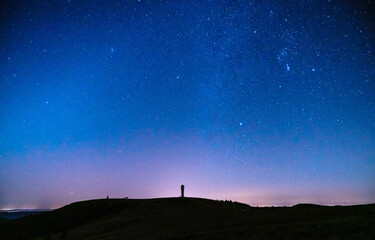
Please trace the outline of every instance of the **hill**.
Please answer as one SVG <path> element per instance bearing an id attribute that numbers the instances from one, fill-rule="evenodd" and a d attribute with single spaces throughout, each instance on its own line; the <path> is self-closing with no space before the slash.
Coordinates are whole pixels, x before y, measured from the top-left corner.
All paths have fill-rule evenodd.
<path id="1" fill-rule="evenodd" d="M 315 205 L 303 204 L 292 207 L 278 207 L 256 208 L 244 204 L 228 201 L 219 201 L 197 198 L 164 198 L 160 199 L 105 199 L 77 202 L 56 210 L 9 221 L 0 224 L 0 239 L 88 239 L 92 240 L 101 239 L 168 239 L 172 240 L 185 239 L 372 239 L 375 234 L 375 204 L 352 206 L 339 206 L 331 207 Z"/>

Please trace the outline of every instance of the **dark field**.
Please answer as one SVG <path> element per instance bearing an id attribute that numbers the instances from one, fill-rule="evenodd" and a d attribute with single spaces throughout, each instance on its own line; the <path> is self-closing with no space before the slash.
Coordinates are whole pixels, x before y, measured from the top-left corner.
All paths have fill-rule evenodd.
<path id="1" fill-rule="evenodd" d="M 235 239 L 375 239 L 375 204 L 366 205 L 329 207 L 305 204 L 292 207 L 281 207 L 255 208 L 244 204 L 225 201 L 218 201 L 196 198 L 165 198 L 140 200 L 134 199 L 110 199 L 94 200 L 74 203 L 56 210 L 1 223 L 0 228 L 0 239 L 88 239 L 92 240 L 101 239 L 107 240 L 119 239 Z"/>

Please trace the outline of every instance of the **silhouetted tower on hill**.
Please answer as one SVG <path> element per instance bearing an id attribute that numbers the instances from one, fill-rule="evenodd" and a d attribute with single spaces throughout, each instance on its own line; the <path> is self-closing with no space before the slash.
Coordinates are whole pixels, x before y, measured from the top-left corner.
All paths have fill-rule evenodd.
<path id="1" fill-rule="evenodd" d="M 184 195 L 184 185 L 181 185 L 181 196 L 183 199 Z"/>

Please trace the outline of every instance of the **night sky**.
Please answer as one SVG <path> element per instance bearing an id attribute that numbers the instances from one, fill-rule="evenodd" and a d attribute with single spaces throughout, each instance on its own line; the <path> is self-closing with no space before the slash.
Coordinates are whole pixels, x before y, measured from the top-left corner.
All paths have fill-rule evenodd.
<path id="1" fill-rule="evenodd" d="M 79 200 L 110 197 L 148 198 L 180 196 L 180 184 L 185 184 L 185 195 L 215 199 L 230 199 L 254 205 L 291 205 L 302 202 L 325 204 L 354 204 L 375 202 L 375 1 L 267 1 L 147 0 L 107 1 L 50 0 L 46 1 L 0 1 L 0 209 L 25 208 L 55 208 Z"/>

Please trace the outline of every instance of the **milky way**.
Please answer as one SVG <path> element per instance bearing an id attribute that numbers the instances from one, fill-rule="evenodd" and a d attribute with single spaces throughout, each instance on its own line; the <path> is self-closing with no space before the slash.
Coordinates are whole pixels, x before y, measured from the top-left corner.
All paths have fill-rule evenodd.
<path id="1" fill-rule="evenodd" d="M 53 208 L 84 199 L 111 197 L 141 198 L 179 196 L 179 185 L 185 184 L 185 195 L 217 199 L 231 199 L 255 205 L 290 205 L 302 202 L 325 204 L 353 204 L 374 202 L 375 196 L 375 22 L 374 1 L 208 1 L 204 0 L 194 1 L 61 1 L 1 1 L 0 24 L 0 208 Z"/>

